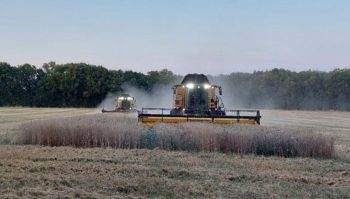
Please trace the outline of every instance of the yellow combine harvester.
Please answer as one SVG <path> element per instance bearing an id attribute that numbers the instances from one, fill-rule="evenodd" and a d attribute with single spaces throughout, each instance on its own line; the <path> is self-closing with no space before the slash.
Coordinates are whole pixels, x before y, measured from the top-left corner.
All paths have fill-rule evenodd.
<path id="1" fill-rule="evenodd" d="M 134 97 L 132 97 L 128 94 L 123 94 L 117 97 L 116 96 L 115 102 L 115 106 L 114 110 L 105 110 L 103 107 L 102 112 L 102 113 L 117 112 L 134 112 L 136 111 L 135 106 L 136 101 Z"/>
<path id="2" fill-rule="evenodd" d="M 211 85 L 207 77 L 202 74 L 187 74 L 184 78 L 180 85 L 175 85 L 173 88 L 174 108 L 143 108 L 138 114 L 139 122 L 149 125 L 158 122 L 178 123 L 179 122 L 207 122 L 223 124 L 235 123 L 256 124 L 260 124 L 260 110 L 225 110 L 224 105 L 220 97 L 222 94 L 222 90 L 221 86 Z"/>

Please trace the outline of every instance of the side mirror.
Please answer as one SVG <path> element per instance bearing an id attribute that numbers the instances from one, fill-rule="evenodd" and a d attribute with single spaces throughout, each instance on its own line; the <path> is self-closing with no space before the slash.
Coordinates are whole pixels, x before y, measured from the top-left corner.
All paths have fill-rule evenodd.
<path id="1" fill-rule="evenodd" d="M 177 86 L 173 86 L 175 87 L 172 87 L 173 91 L 173 95 L 177 94 L 176 93 L 176 90 Z"/>
<path id="2" fill-rule="evenodd" d="M 223 88 L 219 87 L 219 95 L 222 95 L 222 89 Z"/>

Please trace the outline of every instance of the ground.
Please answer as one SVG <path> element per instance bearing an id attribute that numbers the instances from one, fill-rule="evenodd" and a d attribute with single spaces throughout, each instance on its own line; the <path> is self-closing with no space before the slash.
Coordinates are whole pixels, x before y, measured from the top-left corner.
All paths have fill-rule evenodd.
<path id="1" fill-rule="evenodd" d="M 350 163 L 349 159 L 350 139 L 350 112 L 296 111 L 262 110 L 263 118 L 262 125 L 292 128 L 312 128 L 316 131 L 336 137 L 336 146 L 337 158 L 333 159 L 293 158 L 268 157 L 248 155 L 243 156 L 232 154 L 193 152 L 173 152 L 158 150 L 123 150 L 92 148 L 87 149 L 67 147 L 49 147 L 9 145 L 10 141 L 17 135 L 20 123 L 41 119 L 64 117 L 85 114 L 99 114 L 93 109 L 42 109 L 20 108 L 0 108 L 0 174 L 0 198 L 105 198 L 144 197 L 173 198 L 279 198 L 350 198 Z"/>

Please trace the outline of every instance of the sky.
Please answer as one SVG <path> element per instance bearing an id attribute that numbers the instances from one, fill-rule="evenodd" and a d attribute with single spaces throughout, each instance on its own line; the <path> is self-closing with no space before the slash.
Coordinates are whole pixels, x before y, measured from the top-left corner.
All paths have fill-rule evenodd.
<path id="1" fill-rule="evenodd" d="M 350 68 L 350 0 L 340 0 L 335 1 L 325 0 L 212 0 L 49 0 L 0 0 L 0 61 L 15 65 L 29 63 L 40 67 L 44 62 L 54 61 L 59 64 L 74 62 L 82 62 L 103 66 L 110 69 L 132 70 L 142 72 L 166 68 L 178 74 L 195 73 L 214 74 L 228 74 L 232 72 L 252 72 L 256 70 L 268 70 L 274 68 L 283 68 L 295 71 L 310 70 L 330 71 L 336 68 Z"/>

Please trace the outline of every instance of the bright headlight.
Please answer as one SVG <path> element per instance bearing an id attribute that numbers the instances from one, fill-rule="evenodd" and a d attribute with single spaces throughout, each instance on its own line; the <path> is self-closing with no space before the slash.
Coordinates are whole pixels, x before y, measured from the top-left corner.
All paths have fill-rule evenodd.
<path id="1" fill-rule="evenodd" d="M 124 97 L 120 97 L 117 99 L 121 100 L 124 100 Z"/>
<path id="2" fill-rule="evenodd" d="M 208 84 L 204 84 L 204 88 L 207 89 L 208 89 L 212 86 Z"/>
<path id="3" fill-rule="evenodd" d="M 133 98 L 131 97 L 127 97 L 127 100 L 131 101 Z"/>
<path id="4" fill-rule="evenodd" d="M 193 83 L 189 83 L 185 86 L 190 89 L 194 88 L 194 84 Z"/>

